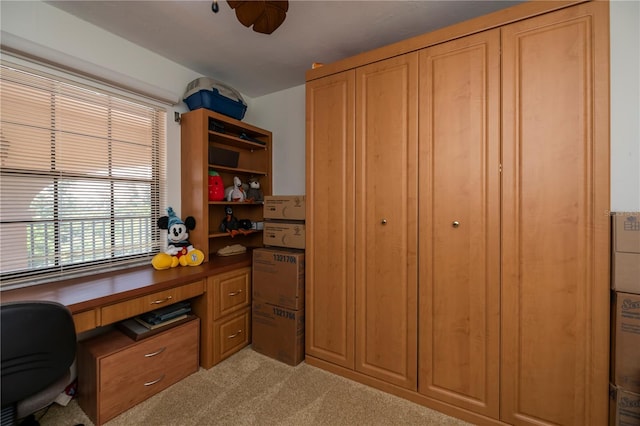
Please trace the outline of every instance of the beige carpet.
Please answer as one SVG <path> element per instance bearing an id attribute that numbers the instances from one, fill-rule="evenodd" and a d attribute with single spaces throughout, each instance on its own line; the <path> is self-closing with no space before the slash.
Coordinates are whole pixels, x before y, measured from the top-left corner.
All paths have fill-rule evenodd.
<path id="1" fill-rule="evenodd" d="M 209 370 L 202 369 L 185 379 L 106 423 L 109 426 L 154 425 L 198 426 L 221 425 L 404 425 L 469 425 L 463 422 L 427 408 L 332 374 L 303 363 L 292 367 L 264 356 L 248 347 Z M 88 426 L 93 424 L 73 399 L 66 408 L 54 404 L 43 416 L 44 410 L 36 414 L 42 426 L 72 426 L 82 423 Z"/>

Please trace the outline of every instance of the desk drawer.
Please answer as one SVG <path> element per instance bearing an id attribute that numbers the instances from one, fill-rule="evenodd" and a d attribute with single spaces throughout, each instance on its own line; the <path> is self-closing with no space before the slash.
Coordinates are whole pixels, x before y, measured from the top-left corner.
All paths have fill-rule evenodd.
<path id="1" fill-rule="evenodd" d="M 73 318 L 75 326 L 76 332 L 78 334 L 83 332 L 89 330 L 96 328 L 98 324 L 96 317 L 96 310 L 91 310 L 73 314 Z"/>
<path id="2" fill-rule="evenodd" d="M 101 308 L 101 325 L 106 325 L 129 318 L 136 316 L 143 313 L 203 294 L 204 290 L 204 280 L 200 280 L 192 283 L 162 291 L 143 296 L 137 298 L 107 306 Z"/>
<path id="3" fill-rule="evenodd" d="M 196 319 L 172 328 L 153 337 L 135 342 L 129 339 L 125 345 L 121 337 L 110 334 L 98 337 L 93 341 L 81 345 L 82 367 L 80 373 L 95 378 L 91 381 L 85 376 L 82 381 L 85 386 L 79 389 L 81 407 L 98 426 L 137 404 L 193 373 L 199 369 L 199 319 Z"/>
<path id="4" fill-rule="evenodd" d="M 209 277 L 208 282 L 208 291 L 213 291 L 213 319 L 217 320 L 223 317 L 246 307 L 251 306 L 251 268 L 243 268 L 236 271 Z"/>
<path id="5" fill-rule="evenodd" d="M 236 314 L 222 320 L 214 322 L 213 351 L 214 364 L 220 362 L 246 346 L 251 343 L 251 308 L 249 307 L 240 311 Z"/>

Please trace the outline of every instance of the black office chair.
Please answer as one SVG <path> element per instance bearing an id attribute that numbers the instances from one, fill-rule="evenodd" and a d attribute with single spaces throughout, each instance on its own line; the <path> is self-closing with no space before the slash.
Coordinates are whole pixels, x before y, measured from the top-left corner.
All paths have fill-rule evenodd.
<path id="1" fill-rule="evenodd" d="M 71 314 L 65 306 L 57 303 L 40 301 L 2 303 L 0 307 L 1 373 L 1 426 L 14 425 L 20 420 L 51 404 L 70 382 L 70 368 L 76 357 L 76 336 L 74 324 Z M 30 424 L 38 424 L 30 417 Z"/>

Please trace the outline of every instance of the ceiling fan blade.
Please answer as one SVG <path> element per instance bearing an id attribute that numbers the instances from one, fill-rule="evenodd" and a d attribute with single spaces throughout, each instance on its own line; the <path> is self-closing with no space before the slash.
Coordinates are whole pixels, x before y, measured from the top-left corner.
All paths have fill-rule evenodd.
<path id="1" fill-rule="evenodd" d="M 264 1 L 228 1 L 228 3 L 232 9 L 235 9 L 236 17 L 244 26 L 249 27 L 264 13 Z"/>
<path id="2" fill-rule="evenodd" d="M 286 13 L 281 9 L 274 7 L 267 7 L 265 11 L 254 24 L 253 30 L 257 32 L 266 34 L 270 34 L 276 30 L 284 21 L 286 17 Z"/>
<path id="3" fill-rule="evenodd" d="M 253 25 L 254 31 L 266 34 L 270 34 L 284 22 L 288 8 L 288 0 L 280 1 L 268 1 L 264 0 L 256 1 L 240 1 L 228 0 L 227 2 L 231 8 L 235 10 L 237 19 L 246 27 Z"/>

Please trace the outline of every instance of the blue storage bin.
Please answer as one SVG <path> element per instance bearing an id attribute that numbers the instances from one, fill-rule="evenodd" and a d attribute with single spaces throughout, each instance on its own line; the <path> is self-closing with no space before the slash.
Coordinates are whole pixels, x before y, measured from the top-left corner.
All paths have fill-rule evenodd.
<path id="1" fill-rule="evenodd" d="M 205 108 L 228 116 L 242 121 L 246 111 L 247 106 L 239 92 L 213 79 L 202 77 L 191 82 L 187 87 L 187 92 L 185 93 L 184 100 L 190 110 L 194 110 L 200 108 Z"/>

